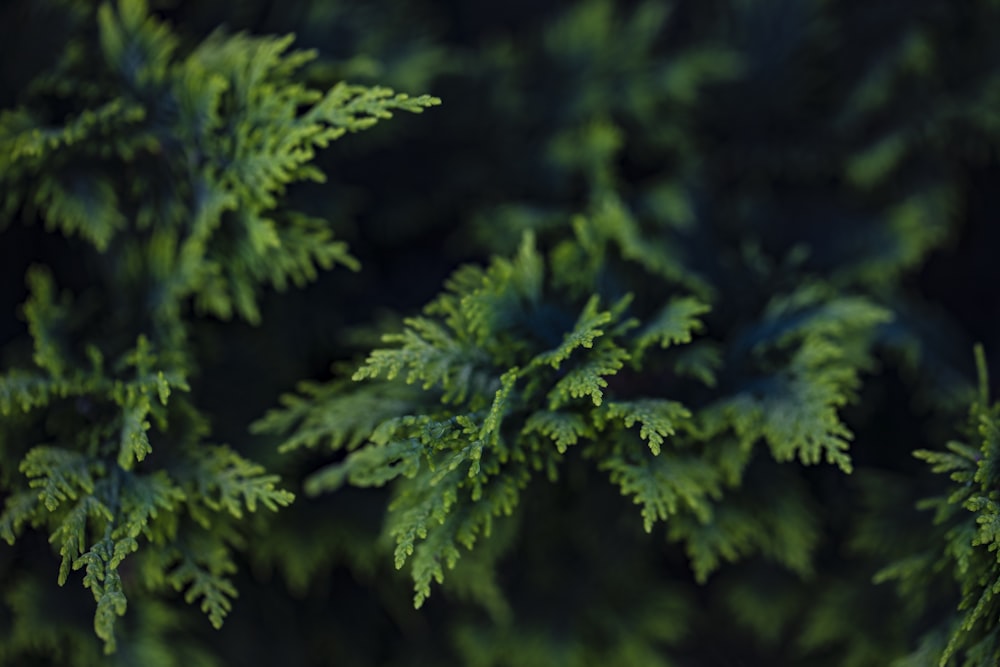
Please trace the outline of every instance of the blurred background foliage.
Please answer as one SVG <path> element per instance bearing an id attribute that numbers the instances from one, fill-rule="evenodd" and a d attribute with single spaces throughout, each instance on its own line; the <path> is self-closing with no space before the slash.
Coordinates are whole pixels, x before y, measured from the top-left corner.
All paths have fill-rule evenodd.
<path id="1" fill-rule="evenodd" d="M 733 353 L 752 318 L 772 297 L 808 280 L 867 295 L 896 315 L 876 336 L 874 361 L 843 418 L 853 431 L 851 476 L 831 466 L 788 469 L 763 462 L 749 467 L 747 488 L 788 492 L 770 500 L 786 514 L 805 511 L 812 565 L 796 573 L 758 555 L 727 565 L 697 584 L 682 546 L 645 531 L 630 500 L 571 455 L 558 484 L 535 483 L 523 493 L 522 511 L 479 544 L 420 610 L 413 610 L 409 577 L 392 567 L 391 548 L 380 536 L 387 491 L 350 488 L 315 498 L 304 496 L 274 516 L 257 516 L 236 579 L 240 598 L 219 632 L 183 601 L 134 598 L 124 624 L 154 628 L 171 655 L 121 641 L 118 654 L 104 658 L 92 633 L 90 596 L 77 586 L 56 587 L 56 559 L 39 535 L 0 550 L 0 642 L 17 649 L 0 655 L 10 665 L 124 664 L 253 665 L 760 665 L 937 665 L 965 592 L 945 565 L 900 578 L 876 574 L 919 553 L 935 559 L 949 530 L 917 502 L 949 493 L 948 480 L 911 455 L 914 450 L 940 450 L 955 434 L 976 395 L 972 343 L 981 342 L 994 365 L 1000 356 L 995 182 L 1000 174 L 1000 2 L 993 0 L 678 0 L 484 3 L 441 0 L 152 1 L 151 8 L 191 45 L 220 27 L 257 34 L 296 34 L 296 47 L 317 49 L 320 57 L 301 73 L 312 86 L 327 88 L 342 80 L 440 96 L 442 107 L 342 139 L 317 157 L 329 182 L 292 185 L 287 198 L 297 210 L 326 219 L 362 265 L 359 273 L 337 268 L 300 290 L 264 292 L 259 325 L 201 317 L 192 324 L 197 370 L 191 392 L 210 419 L 213 437 L 281 475 L 293 491 L 330 456 L 314 452 L 277 453 L 277 437 L 248 434 L 248 426 L 302 379 L 331 380 L 331 364 L 352 363 L 437 293 L 445 278 L 462 263 L 513 254 L 527 230 L 547 249 L 574 237 L 573 215 L 600 212 L 615 201 L 631 212 L 631 227 L 611 230 L 623 274 L 636 284 L 679 263 L 691 269 L 668 279 L 717 301 L 705 323 Z M 83 28 L 96 3 L 82 0 L 9 0 L 0 7 L 0 108 L 15 107 L 29 81 L 54 62 L 67 35 Z M 64 286 L 82 291 L 88 284 L 74 240 L 16 223 L 0 235 L 0 360 L 4 368 L 31 354 L 27 325 L 15 315 L 26 298 L 25 271 L 36 261 L 56 267 Z M 953 665 L 991 665 L 989 652 L 955 656 Z"/>

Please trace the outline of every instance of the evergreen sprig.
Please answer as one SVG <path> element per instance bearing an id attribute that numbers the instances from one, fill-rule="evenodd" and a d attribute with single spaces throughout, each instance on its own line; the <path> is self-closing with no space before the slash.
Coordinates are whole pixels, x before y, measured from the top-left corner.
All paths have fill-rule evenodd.
<path id="1" fill-rule="evenodd" d="M 944 548 L 934 563 L 926 559 L 898 563 L 884 570 L 880 576 L 883 580 L 900 579 L 902 585 L 925 578 L 927 570 L 951 572 L 961 591 L 961 599 L 954 622 L 948 629 L 950 636 L 937 663 L 940 667 L 984 665 L 1000 660 L 1000 630 L 996 621 L 1000 603 L 997 594 L 1000 589 L 1000 507 L 997 488 L 1000 483 L 1000 403 L 990 404 L 986 360 L 982 345 L 975 348 L 979 384 L 978 397 L 969 410 L 967 434 L 972 444 L 957 441 L 949 443 L 946 451 L 916 450 L 913 455 L 929 464 L 934 473 L 948 476 L 951 482 L 950 493 L 924 501 L 923 508 L 935 510 L 935 522 L 947 527 Z"/>
<path id="2" fill-rule="evenodd" d="M 765 518 L 748 521 L 746 510 L 727 498 L 727 490 L 741 484 L 756 441 L 767 441 L 775 460 L 818 463 L 822 457 L 850 472 L 850 459 L 844 452 L 850 435 L 837 410 L 852 398 L 861 371 L 871 367 L 869 352 L 873 331 L 888 318 L 885 310 L 860 297 L 834 297 L 810 287 L 774 300 L 745 338 L 752 343 L 746 362 L 774 379 L 750 380 L 697 410 L 659 393 L 643 396 L 616 378 L 629 366 L 642 369 L 651 346 L 681 353 L 703 330 L 708 304 L 691 295 L 676 295 L 656 310 L 647 326 L 630 314 L 632 297 L 626 294 L 606 308 L 594 293 L 573 312 L 565 309 L 572 300 L 556 285 L 562 250 L 557 247 L 547 261 L 529 233 L 513 259 L 498 258 L 488 267 L 462 266 L 446 283 L 447 291 L 426 307 L 423 315 L 404 320 L 404 331 L 382 338 L 393 346 L 374 350 L 353 376 L 357 388 L 339 381 L 324 388 L 306 385 L 307 396 L 282 398 L 287 408 L 271 412 L 256 428 L 290 434 L 285 448 L 328 445 L 355 451 L 310 476 L 305 489 L 312 494 L 336 490 L 343 485 L 393 487 L 385 531 L 396 541 L 396 567 L 411 559 L 418 607 L 460 557 L 459 545 L 471 548 L 492 530 L 494 519 L 513 514 L 528 483 L 539 472 L 554 481 L 569 450 L 575 448 L 609 474 L 610 481 L 640 504 L 647 533 L 658 519 L 669 522 L 671 538 L 685 542 L 700 580 L 724 561 L 761 552 L 806 573 L 815 539 L 808 513 L 784 513 L 801 519 L 797 529 Z M 401 396 L 395 416 L 382 405 L 362 418 L 349 413 L 381 396 Z M 729 524 L 750 526 L 742 539 L 728 530 Z M 703 371 L 706 386 L 715 378 Z"/>
<path id="3" fill-rule="evenodd" d="M 208 422 L 191 393 L 190 378 L 195 374 L 192 308 L 226 319 L 235 314 L 251 322 L 259 321 L 258 295 L 263 286 L 301 286 L 335 264 L 358 267 L 325 221 L 288 209 L 283 197 L 292 184 L 326 178 L 314 162 L 318 151 L 346 133 L 367 129 L 398 110 L 417 113 L 440 100 L 340 82 L 324 92 L 302 83 L 302 69 L 317 53 L 290 49 L 294 37 L 261 37 L 217 31 L 190 49 L 142 0 L 122 0 L 72 14 L 80 21 L 53 68 L 39 75 L 15 109 L 0 113 L 0 232 L 18 217 L 68 237 L 95 281 L 85 289 L 60 289 L 62 267 L 33 266 L 27 273 L 28 299 L 23 309 L 34 355 L 0 374 L 0 413 L 5 429 L 0 451 L 5 461 L 18 461 L 20 477 L 6 476 L 0 535 L 11 546 L 30 528 L 44 531 L 61 558 L 59 585 L 79 570 L 96 603 L 94 629 L 109 655 L 118 647 L 116 624 L 132 598 L 181 592 L 187 602 L 198 602 L 214 627 L 220 627 L 236 596 L 234 551 L 246 546 L 246 514 L 265 508 L 275 512 L 295 499 L 277 476 L 229 447 L 208 442 Z"/>
<path id="4" fill-rule="evenodd" d="M 1000 92 L 999 2 L 691 1 L 529 3 L 469 13 L 463 3 L 289 3 L 145 3 L 140 0 L 13 0 L 0 8 L 3 37 L 0 124 L 0 266 L 26 326 L 0 326 L 0 539 L 0 656 L 0 664 L 211 666 L 252 662 L 624 666 L 738 663 L 851 667 L 995 666 L 999 509 L 993 465 L 1000 416 L 990 407 L 982 351 L 979 395 L 968 388 L 967 331 L 991 345 L 989 262 Z M 404 132 L 403 123 L 352 139 L 335 169 L 320 151 L 401 111 L 418 113 L 438 100 L 395 93 L 380 83 L 417 91 L 433 80 L 458 101 L 425 132 L 374 156 Z M 212 436 L 237 431 L 262 401 L 332 357 L 334 380 L 304 382 L 252 428 L 259 438 L 225 445 Z M 353 253 L 379 262 L 338 290 L 326 282 L 305 296 L 267 294 L 310 283 L 332 266 L 359 267 Z M 461 262 L 429 306 L 407 318 L 382 310 L 387 303 L 408 312 Z M 359 211 L 350 249 L 326 219 Z M 972 404 L 970 427 L 946 447 L 958 411 Z M 258 598 L 229 617 L 248 575 Z M 252 32 L 297 31 L 297 39 L 216 29 L 221 19 Z M 286 507 L 298 482 L 309 498 Z M 199 632 L 202 616 L 223 632 Z M 58 588 L 72 578 L 90 592 Z M 266 625 L 266 642 L 245 641 Z"/>

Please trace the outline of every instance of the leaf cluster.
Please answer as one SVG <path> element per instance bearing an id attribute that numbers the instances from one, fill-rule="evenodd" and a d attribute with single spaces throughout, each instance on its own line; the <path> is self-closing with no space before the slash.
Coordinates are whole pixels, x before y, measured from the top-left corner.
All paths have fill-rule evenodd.
<path id="1" fill-rule="evenodd" d="M 595 463 L 622 492 L 639 504 L 647 533 L 657 520 L 669 521 L 671 539 L 685 543 L 701 580 L 722 561 L 761 551 L 806 572 L 814 536 L 809 516 L 791 508 L 781 511 L 784 525 L 759 526 L 749 505 L 725 500 L 726 489 L 739 486 L 757 440 L 767 441 L 776 462 L 798 457 L 806 465 L 825 459 L 851 470 L 845 450 L 850 433 L 838 416 L 867 365 L 870 334 L 888 318 L 884 310 L 859 297 L 832 298 L 821 290 L 804 290 L 774 301 L 748 339 L 759 340 L 748 354 L 767 379 L 748 378 L 697 410 L 657 389 L 645 396 L 634 384 L 648 361 L 660 372 L 671 372 L 648 352 L 654 347 L 666 354 L 693 344 L 710 306 L 693 295 L 678 294 L 654 312 L 645 325 L 635 316 L 630 294 L 604 307 L 595 293 L 570 312 L 574 299 L 559 287 L 563 255 L 558 247 L 546 261 L 529 233 L 513 259 L 496 258 L 488 267 L 463 266 L 446 282 L 446 291 L 417 316 L 405 320 L 403 332 L 384 335 L 388 347 L 374 350 L 351 378 L 360 384 L 305 385 L 303 396 L 285 396 L 284 406 L 256 424 L 258 429 L 288 434 L 285 447 L 325 447 L 350 453 L 309 477 L 305 489 L 314 495 L 344 486 L 393 486 L 385 530 L 394 541 L 396 567 L 411 559 L 418 607 L 460 557 L 459 544 L 471 550 L 481 536 L 489 536 L 495 519 L 513 514 L 529 482 L 540 475 L 556 482 L 564 459 L 574 451 Z M 711 388 L 719 358 L 692 374 Z M 692 356 L 674 356 L 674 374 L 690 374 Z"/>
<path id="2" fill-rule="evenodd" d="M 301 286 L 335 264 L 358 266 L 325 221 L 288 208 L 283 199 L 293 184 L 326 179 L 314 162 L 318 151 L 346 133 L 364 130 L 400 111 L 418 112 L 440 101 L 342 82 L 322 91 L 303 84 L 302 69 L 317 53 L 290 49 L 293 37 L 261 37 L 217 31 L 191 48 L 141 0 L 125 0 L 78 13 L 81 22 L 54 64 L 24 90 L 18 107 L 0 112 L 0 232 L 19 219 L 67 237 L 94 283 L 74 293 L 59 282 L 75 283 L 62 267 L 31 266 L 26 277 L 29 297 L 22 310 L 34 352 L 0 373 L 0 455 L 12 464 L 0 481 L 6 499 L 0 517 L 0 536 L 12 547 L 30 530 L 43 532 L 60 558 L 59 586 L 79 570 L 96 603 L 93 626 L 107 654 L 115 653 L 129 598 L 149 600 L 179 592 L 188 603 L 197 603 L 216 629 L 221 626 L 235 599 L 236 551 L 246 547 L 246 515 L 262 508 L 275 511 L 290 504 L 295 495 L 281 488 L 280 478 L 231 447 L 210 442 L 208 421 L 192 392 L 191 377 L 197 375 L 192 309 L 226 319 L 235 314 L 254 324 L 261 318 L 257 300 L 263 286 Z"/>
<path id="3" fill-rule="evenodd" d="M 922 501 L 923 509 L 935 511 L 934 522 L 947 529 L 935 558 L 922 557 L 895 563 L 879 575 L 885 579 L 897 579 L 902 587 L 929 578 L 929 572 L 950 572 L 962 592 L 956 615 L 952 622 L 939 629 L 948 638 L 937 663 L 942 667 L 953 665 L 969 666 L 990 664 L 1000 658 L 1000 640 L 996 620 L 998 606 L 997 593 L 1000 588 L 1000 543 L 998 539 L 998 476 L 997 462 L 1000 450 L 1000 404 L 990 404 L 985 356 L 982 346 L 976 346 L 976 357 L 980 383 L 978 397 L 969 411 L 967 434 L 972 444 L 956 441 L 948 443 L 947 451 L 917 450 L 914 455 L 928 464 L 934 473 L 949 476 L 949 493 Z"/>

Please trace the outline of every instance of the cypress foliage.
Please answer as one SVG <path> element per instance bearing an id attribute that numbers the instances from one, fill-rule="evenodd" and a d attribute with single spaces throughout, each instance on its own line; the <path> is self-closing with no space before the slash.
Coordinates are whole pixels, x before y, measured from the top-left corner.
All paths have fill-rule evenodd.
<path id="1" fill-rule="evenodd" d="M 0 377 L 3 460 L 17 464 L 3 473 L 7 495 L 0 521 L 0 535 L 12 546 L 28 528 L 42 531 L 59 555 L 58 582 L 62 586 L 76 570 L 96 601 L 93 626 L 108 655 L 117 651 L 116 620 L 127 612 L 128 598 L 175 590 L 200 608 L 218 629 L 236 598 L 234 550 L 246 547 L 245 513 L 288 506 L 295 495 L 279 486 L 279 477 L 229 447 L 211 442 L 208 419 L 190 394 L 189 378 L 196 373 L 190 322 L 198 314 L 258 322 L 257 292 L 267 283 L 282 291 L 290 282 L 300 286 L 337 263 L 357 268 L 344 243 L 332 238 L 327 223 L 279 203 L 290 183 L 325 178 L 312 162 L 316 151 L 347 132 L 367 129 L 396 110 L 420 111 L 438 100 L 340 83 L 324 93 L 297 82 L 294 74 L 316 54 L 289 50 L 292 39 L 215 33 L 183 55 L 170 27 L 150 15 L 142 0 L 124 0 L 80 13 L 80 25 L 53 66 L 31 82 L 21 106 L 0 116 L 0 178 L 4 192 L 3 227 L 17 219 L 38 220 L 73 241 L 87 277 L 78 294 L 60 287 L 53 271 L 40 263 L 27 270 L 28 299 L 22 309 L 34 347 L 29 366 L 14 366 Z M 4 657 L 13 662 L 40 642 L 30 618 L 42 612 L 33 579 L 13 584 L 15 623 L 3 643 Z M 134 630 L 135 661 L 168 654 L 169 615 Z M 47 629 L 56 639 L 73 628 Z"/>
<path id="2" fill-rule="evenodd" d="M 1000 332 L 992 315 L 992 180 L 997 174 L 1000 6 L 994 0 L 881 2 L 756 0 L 523 3 L 487 8 L 467 3 L 248 2 L 230 10 L 214 3 L 50 2 L 12 4 L 65 39 L 6 80 L 0 128 L 0 250 L 24 326 L 1 328 L 0 515 L 1 664 L 597 665 L 800 665 L 984 667 L 998 663 L 996 455 L 1000 409 L 991 403 L 988 367 Z M 398 94 L 386 87 L 436 92 L 446 104 L 421 118 L 402 118 L 328 145 L 399 111 L 421 112 L 439 99 Z"/>

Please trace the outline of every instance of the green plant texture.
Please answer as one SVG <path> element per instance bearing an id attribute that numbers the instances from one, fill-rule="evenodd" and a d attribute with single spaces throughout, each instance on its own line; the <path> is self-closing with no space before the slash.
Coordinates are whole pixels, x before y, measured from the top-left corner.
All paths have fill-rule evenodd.
<path id="1" fill-rule="evenodd" d="M 999 414 L 989 361 L 1000 357 L 1000 320 L 994 317 L 1000 148 L 1000 3 L 990 0 L 866 3 L 853 0 L 651 0 L 514 3 L 154 0 L 11 0 L 0 21 L 0 73 L 0 571 L 0 665 L 394 665 L 700 667 L 771 665 L 822 667 L 990 667 L 1000 662 Z"/>
<path id="2" fill-rule="evenodd" d="M 48 230 L 79 242 L 79 251 L 88 253 L 88 283 L 79 295 L 60 288 L 54 271 L 40 263 L 29 268 L 23 314 L 33 341 L 32 366 L 9 368 L 0 379 L 3 458 L 17 466 L 3 474 L 8 494 L 0 521 L 1 537 L 12 546 L 27 528 L 43 531 L 61 559 L 57 581 L 62 586 L 76 570 L 96 601 L 93 626 L 107 653 L 116 652 L 116 620 L 127 612 L 127 587 L 150 593 L 178 590 L 219 628 L 238 594 L 230 576 L 237 568 L 232 551 L 246 547 L 245 514 L 288 506 L 294 498 L 275 475 L 232 448 L 211 442 L 209 422 L 190 393 L 189 378 L 196 373 L 189 322 L 194 315 L 260 320 L 256 294 L 264 286 L 302 285 L 336 264 L 358 266 L 322 220 L 282 206 L 280 198 L 291 183 L 326 178 L 312 162 L 317 151 L 348 132 L 366 129 L 398 110 L 420 111 L 438 100 L 341 83 L 324 92 L 295 81 L 293 77 L 316 53 L 290 50 L 291 38 L 262 38 L 216 32 L 182 56 L 178 38 L 138 0 L 124 0 L 116 6 L 102 4 L 93 17 L 97 27 L 70 41 L 52 69 L 34 79 L 25 105 L 0 116 L 0 144 L 4 227 L 20 216 L 42 220 Z M 33 630 L 15 627 L 6 648 L 34 644 Z M 69 110 L 65 124 L 55 122 L 61 110 Z"/>

